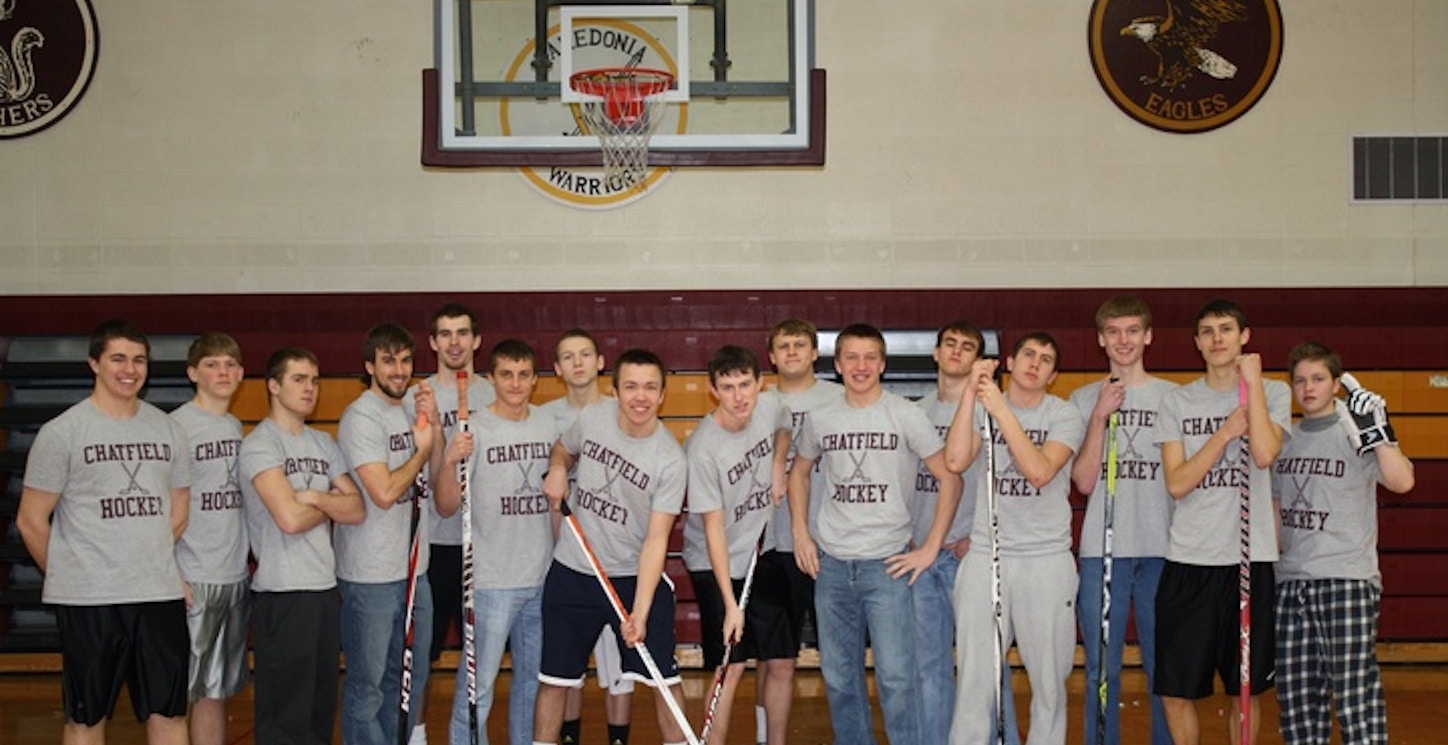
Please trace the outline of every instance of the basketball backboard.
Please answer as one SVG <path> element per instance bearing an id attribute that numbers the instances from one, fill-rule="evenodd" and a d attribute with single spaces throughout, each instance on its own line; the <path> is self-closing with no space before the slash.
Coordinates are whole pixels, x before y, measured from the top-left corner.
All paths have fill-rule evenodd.
<path id="1" fill-rule="evenodd" d="M 649 144 L 649 165 L 821 165 L 824 159 L 824 74 L 813 68 L 813 0 L 635 0 L 625 3 L 602 0 L 435 0 L 437 69 L 424 72 L 424 164 L 447 166 L 586 166 L 600 163 L 598 142 L 580 122 L 575 95 L 567 83 L 573 73 L 607 66 L 665 69 L 675 77 L 661 121 Z"/>

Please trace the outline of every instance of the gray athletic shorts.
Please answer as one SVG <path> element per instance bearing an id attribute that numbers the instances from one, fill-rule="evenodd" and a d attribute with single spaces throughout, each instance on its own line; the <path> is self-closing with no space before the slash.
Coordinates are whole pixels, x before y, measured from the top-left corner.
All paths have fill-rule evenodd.
<path id="1" fill-rule="evenodd" d="M 239 693 L 247 684 L 249 676 L 246 662 L 250 600 L 247 580 L 231 584 L 188 583 L 194 600 L 187 612 L 187 624 L 190 637 L 190 648 L 188 674 L 188 699 L 193 702 L 200 698 L 223 699 Z"/>

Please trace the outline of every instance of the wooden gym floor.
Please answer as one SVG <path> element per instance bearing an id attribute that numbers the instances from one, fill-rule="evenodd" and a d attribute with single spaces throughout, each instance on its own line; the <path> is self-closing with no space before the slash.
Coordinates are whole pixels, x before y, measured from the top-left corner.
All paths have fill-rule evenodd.
<path id="1" fill-rule="evenodd" d="M 1424 745 L 1444 742 L 1448 717 L 1441 702 L 1448 687 L 1448 665 L 1389 665 L 1384 668 L 1392 740 L 1399 745 Z M 0 742 L 9 745 L 52 745 L 60 740 L 61 721 L 58 674 L 17 673 L 0 675 Z M 798 673 L 790 742 L 808 745 L 830 742 L 830 731 L 822 681 L 818 670 L 810 669 Z M 1136 669 L 1128 669 L 1123 682 L 1122 729 L 1124 743 L 1149 742 L 1144 676 Z M 427 715 L 429 738 L 434 745 L 445 743 L 453 683 L 452 673 L 439 668 L 429 689 Z M 731 724 L 731 742 L 750 743 L 753 731 L 753 673 L 746 674 Z M 110 745 L 142 745 L 145 741 L 143 728 L 135 722 L 124 694 L 107 732 Z M 228 743 L 252 743 L 252 701 L 249 690 L 230 701 Z M 585 694 L 584 745 L 602 745 L 604 722 L 602 692 L 590 681 Z M 1226 742 L 1225 698 L 1219 696 L 1199 703 L 1205 742 Z M 635 696 L 632 743 L 650 745 L 659 741 L 651 697 Z M 705 671 L 684 671 L 688 715 L 696 724 L 700 721 L 710 677 Z M 1070 679 L 1069 744 L 1083 742 L 1081 714 L 1083 674 L 1078 667 Z M 1263 743 L 1281 743 L 1276 730 L 1278 711 L 1273 697 L 1264 698 Z M 506 743 L 505 707 L 496 704 L 488 730 L 491 743 Z M 1023 671 L 1015 672 L 1014 685 L 1024 734 L 1029 692 Z M 505 672 L 499 679 L 499 699 L 504 701 L 511 679 Z M 886 741 L 876 710 L 877 740 Z"/>

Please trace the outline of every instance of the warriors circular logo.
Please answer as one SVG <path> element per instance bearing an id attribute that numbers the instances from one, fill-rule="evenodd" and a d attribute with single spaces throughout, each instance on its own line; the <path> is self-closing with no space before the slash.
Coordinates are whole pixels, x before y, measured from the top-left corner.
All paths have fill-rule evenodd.
<path id="1" fill-rule="evenodd" d="M 1091 60 L 1096 75 L 1107 95 L 1129 116 L 1153 128 L 1176 133 L 1203 133 L 1231 123 L 1251 109 L 1264 96 L 1279 66 L 1283 41 L 1281 14 L 1276 0 L 1094 0 L 1088 29 Z"/>
<path id="2" fill-rule="evenodd" d="M 574 65 L 579 70 L 608 67 L 636 67 L 661 69 L 677 75 L 677 66 L 671 54 L 652 33 L 627 20 L 599 17 L 574 26 L 571 42 Z M 629 179 L 607 178 L 601 167 L 539 166 L 518 169 L 528 183 L 546 196 L 571 206 L 590 209 L 605 209 L 629 204 L 645 196 L 672 171 L 666 167 L 651 167 L 641 178 Z M 500 106 L 501 130 L 505 136 L 518 132 L 547 132 L 566 136 L 593 137 L 576 105 L 564 105 L 555 99 L 543 102 L 526 99 L 505 99 Z M 686 132 L 688 104 L 666 106 L 657 131 L 682 134 Z M 505 81 L 514 82 L 520 74 L 530 75 L 536 41 L 531 41 L 518 52 L 505 74 Z M 549 76 L 556 80 L 559 73 L 560 27 L 549 28 L 548 57 L 553 63 Z"/>
<path id="3" fill-rule="evenodd" d="M 93 75 L 99 43 L 94 11 L 87 0 L 0 0 L 0 138 L 14 138 L 33 134 L 55 123 L 68 114 L 84 93 Z"/>

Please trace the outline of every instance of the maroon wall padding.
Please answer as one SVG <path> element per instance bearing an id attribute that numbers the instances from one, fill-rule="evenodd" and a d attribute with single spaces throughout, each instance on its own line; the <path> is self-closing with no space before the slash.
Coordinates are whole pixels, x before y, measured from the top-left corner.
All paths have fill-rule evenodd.
<path id="1" fill-rule="evenodd" d="M 431 313 L 445 302 L 461 302 L 479 314 L 486 344 L 514 335 L 546 352 L 561 331 L 577 325 L 596 333 L 606 356 L 636 345 L 656 349 L 674 370 L 703 370 L 710 351 L 726 343 L 744 344 L 762 353 L 767 330 L 780 319 L 799 315 L 828 330 L 861 320 L 888 329 L 935 328 L 959 317 L 1004 331 L 1008 344 L 1021 333 L 1042 328 L 1057 336 L 1062 346 L 1061 370 L 1100 370 L 1105 361 L 1095 342 L 1094 311 L 1104 299 L 1119 292 L 1132 292 L 1152 305 L 1156 329 L 1149 364 L 1157 370 L 1196 370 L 1202 362 L 1192 343 L 1193 315 L 1204 300 L 1229 296 L 1246 310 L 1254 336 L 1249 346 L 1265 356 L 1269 368 L 1280 369 L 1292 344 L 1312 337 L 1328 342 L 1358 369 L 1448 369 L 1448 290 L 1441 288 L 1256 288 L 1252 289 L 774 290 L 659 291 L 228 295 L 0 296 L 0 335 L 84 335 L 102 319 L 121 315 L 153 334 L 187 334 L 219 329 L 237 337 L 250 360 L 262 359 L 278 346 L 307 345 L 321 356 L 325 375 L 360 371 L 360 342 L 367 328 L 382 321 L 398 321 L 422 336 Z"/>

